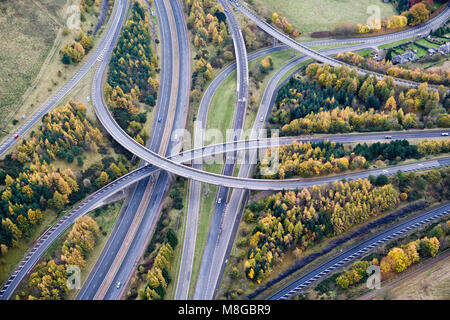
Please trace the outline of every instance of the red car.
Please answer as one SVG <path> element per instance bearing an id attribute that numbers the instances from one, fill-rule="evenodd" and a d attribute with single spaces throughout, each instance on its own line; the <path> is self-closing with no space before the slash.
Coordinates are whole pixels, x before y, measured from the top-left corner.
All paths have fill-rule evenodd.
<path id="1" fill-rule="evenodd" d="M 19 137 L 19 134 L 17 134 L 13 137 L 16 139 L 20 138 Z"/>
<path id="2" fill-rule="evenodd" d="M 384 137 L 386 138 L 384 139 L 392 139 L 392 136 L 388 135 Z"/>

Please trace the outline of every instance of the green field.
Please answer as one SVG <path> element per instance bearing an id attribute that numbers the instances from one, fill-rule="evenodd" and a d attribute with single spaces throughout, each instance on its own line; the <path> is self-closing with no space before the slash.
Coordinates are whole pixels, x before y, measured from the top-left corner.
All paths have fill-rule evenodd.
<path id="1" fill-rule="evenodd" d="M 394 42 L 393 42 L 378 46 L 379 49 L 383 49 L 395 47 L 402 44 L 410 42 L 413 38 L 409 38 L 407 39 L 401 40 Z"/>
<path id="2" fill-rule="evenodd" d="M 371 14 L 367 14 L 367 10 L 369 6 L 375 5 L 380 8 L 381 19 L 389 17 L 397 13 L 391 3 L 385 3 L 381 0 L 323 0 L 319 1 L 315 0 L 247 0 L 246 3 L 253 4 L 253 8 L 265 7 L 269 14 L 276 12 L 281 14 L 287 18 L 287 20 L 302 32 L 301 39 L 308 39 L 311 32 L 324 31 L 331 30 L 338 22 L 366 23 Z"/>
<path id="3" fill-rule="evenodd" d="M 51 49 L 54 44 L 58 31 L 64 25 L 61 16 L 66 0 L 56 0 L 52 1 L 44 0 L 16 0 L 12 6 L 12 1 L 0 2 L 0 37 L 2 41 L 2 50 L 0 50 L 0 116 L 4 119 L 11 115 L 15 110 L 16 106 L 23 94 L 33 82 Z"/>
<path id="4" fill-rule="evenodd" d="M 426 50 L 420 47 L 415 45 L 416 44 L 410 44 L 409 47 L 410 48 L 414 50 L 417 50 L 417 53 L 416 53 L 418 57 L 424 57 L 428 55 Z"/>
<path id="5" fill-rule="evenodd" d="M 236 72 L 233 72 L 221 85 L 218 89 L 213 98 L 209 109 L 208 114 L 207 120 L 206 129 L 215 129 L 219 130 L 222 134 L 225 139 L 227 129 L 232 128 L 232 121 L 234 113 L 235 106 L 236 86 Z M 208 141 L 205 145 L 212 144 Z M 218 141 L 217 144 L 223 141 Z"/>
<path id="6" fill-rule="evenodd" d="M 204 184 L 202 188 L 202 198 L 199 216 L 199 220 L 198 227 L 195 249 L 194 254 L 194 259 L 192 269 L 192 274 L 190 283 L 189 294 L 189 299 L 193 296 L 200 266 L 201 261 L 209 232 L 209 228 L 215 204 L 217 186 L 213 185 L 206 185 Z M 206 188 L 208 188 L 208 193 L 205 197 L 206 192 Z"/>
<path id="7" fill-rule="evenodd" d="M 430 49 L 431 48 L 437 48 L 440 46 L 436 44 L 430 42 L 425 39 L 421 39 L 417 41 L 417 43 L 425 47 Z"/>

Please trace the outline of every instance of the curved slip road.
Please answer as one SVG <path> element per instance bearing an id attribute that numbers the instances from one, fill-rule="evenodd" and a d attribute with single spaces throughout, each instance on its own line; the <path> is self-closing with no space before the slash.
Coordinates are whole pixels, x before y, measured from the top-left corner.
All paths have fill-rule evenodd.
<path id="1" fill-rule="evenodd" d="M 225 0 L 218 0 L 224 10 L 229 29 L 233 41 L 236 59 L 235 70 L 237 70 L 237 87 L 236 97 L 232 128 L 234 133 L 232 137 L 226 137 L 232 141 L 240 140 L 245 119 L 248 103 L 249 80 L 248 67 L 248 59 L 245 42 L 237 21 Z M 183 250 L 175 295 L 175 299 L 187 299 L 188 297 L 193 262 L 194 258 L 198 219 L 200 207 L 201 191 L 201 183 L 197 181 L 191 180 L 189 195 L 189 202 L 187 214 L 185 237 L 183 244 Z M 205 128 L 208 110 L 205 110 L 205 100 L 212 99 L 212 95 L 205 99 L 206 93 L 207 95 L 214 86 L 210 85 L 202 99 L 199 111 L 200 122 L 196 122 L 195 133 L 195 146 L 203 146 L 203 138 L 202 133 Z M 228 176 L 232 176 L 235 166 L 235 161 L 227 161 L 223 167 L 222 175 Z M 226 199 L 229 189 L 226 187 L 220 186 L 217 192 L 219 199 Z M 224 210 L 224 203 L 216 204 L 213 216 L 213 220 Z M 202 170 L 202 164 L 197 162 L 192 165 L 197 170 Z M 223 77 L 227 70 L 231 70 L 234 68 L 228 68 L 218 76 Z M 213 82 L 218 83 L 215 78 Z M 209 102 L 206 109 L 209 109 Z"/>
<path id="2" fill-rule="evenodd" d="M 103 204 L 105 200 L 121 190 L 141 180 L 145 180 L 149 176 L 160 170 L 153 165 L 148 165 L 132 172 L 114 181 L 91 195 L 83 201 L 63 217 L 59 222 L 49 229 L 37 240 L 12 274 L 0 292 L 0 299 L 9 299 L 21 281 L 32 269 L 41 256 L 56 239 L 68 228 L 73 224 L 76 219 L 88 213 Z M 388 167 L 360 173 L 348 174 L 332 177 L 310 180 L 299 180 L 297 187 L 303 187 L 326 183 L 339 180 L 343 178 L 352 179 L 367 177 L 371 174 L 373 175 L 382 174 L 395 174 L 399 169 L 405 172 L 416 171 L 450 165 L 450 157 L 441 159 L 428 161 L 421 163 L 411 164 L 393 167 Z M 359 141 L 367 141 L 371 140 L 382 139 L 381 134 L 369 134 L 359 135 L 355 134 L 344 137 L 337 136 L 332 141 L 340 142 Z M 417 132 L 400 132 L 392 134 L 393 139 L 401 139 L 407 137 L 419 137 L 423 138 L 428 137 L 441 137 L 440 131 L 431 131 Z M 123 224 L 129 224 L 133 216 L 125 215 Z M 291 143 L 299 137 L 293 137 L 288 139 L 284 139 L 285 144 Z M 317 137 L 317 142 L 331 137 Z M 134 205 L 133 210 L 137 210 L 138 203 Z M 245 147 L 245 142 L 239 145 Z M 213 152 L 214 148 L 209 149 Z"/>

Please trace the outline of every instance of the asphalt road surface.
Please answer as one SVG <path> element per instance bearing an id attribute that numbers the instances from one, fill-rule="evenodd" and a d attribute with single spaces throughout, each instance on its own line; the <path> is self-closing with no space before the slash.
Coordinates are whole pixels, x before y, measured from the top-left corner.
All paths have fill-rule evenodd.
<path id="1" fill-rule="evenodd" d="M 102 51 L 97 59 L 98 60 L 102 60 L 104 56 L 104 50 L 102 50 Z M 118 27 L 119 24 L 118 21 L 115 21 L 112 28 L 110 30 Z M 121 3 L 119 3 L 119 9 L 117 9 L 116 14 L 117 12 L 117 11 L 121 10 Z M 0 148 L 0 152 L 4 152 L 5 151 L 1 151 L 3 146 L 1 147 Z M 38 121 L 40 118 L 41 117 L 38 117 Z M 121 12 L 124 11 L 123 9 Z M 31 124 L 30 126 L 32 126 Z M 112 42 L 112 39 L 111 40 Z M 70 82 L 69 83 L 70 85 Z"/>
<path id="2" fill-rule="evenodd" d="M 104 291 L 97 292 L 96 298 L 109 300 L 118 299 L 123 295 L 126 285 L 136 269 L 137 263 L 142 255 L 147 244 L 152 234 L 161 210 L 162 204 L 170 185 L 171 179 L 170 175 L 166 172 L 161 172 L 158 177 L 151 191 L 150 199 L 143 215 L 140 220 L 133 222 L 132 229 L 136 229 L 134 235 L 128 242 L 122 244 L 122 248 L 116 248 L 111 251 L 115 252 L 118 251 L 118 255 L 123 255 L 123 260 L 114 262 L 119 266 L 112 271 L 109 269 L 108 276 L 113 280 L 105 287 Z M 166 122 L 161 122 L 165 129 L 173 132 L 179 129 L 183 129 L 186 123 L 189 93 L 190 75 L 190 63 L 189 46 L 187 38 L 187 32 L 184 21 L 184 17 L 178 1 L 156 1 L 157 10 L 161 14 L 169 17 L 169 22 L 172 18 L 176 30 L 171 30 L 172 38 L 165 37 L 166 40 L 177 38 L 177 45 L 174 50 L 176 59 L 174 62 L 177 66 L 172 75 L 168 74 L 172 80 L 176 82 L 171 91 L 173 100 L 169 103 L 169 108 L 166 107 L 166 112 L 173 117 L 169 122 L 173 122 L 172 126 L 168 127 Z M 159 151 L 168 154 L 171 152 L 178 152 L 180 147 L 178 143 L 178 139 L 169 139 L 167 149 Z M 167 111 L 173 104 L 174 112 Z M 107 266 L 103 265 L 100 269 L 107 270 Z M 128 230 L 125 226 L 121 231 L 126 232 Z M 119 282 L 121 283 L 121 287 L 117 288 Z M 170 22 L 170 29 L 174 25 Z"/>

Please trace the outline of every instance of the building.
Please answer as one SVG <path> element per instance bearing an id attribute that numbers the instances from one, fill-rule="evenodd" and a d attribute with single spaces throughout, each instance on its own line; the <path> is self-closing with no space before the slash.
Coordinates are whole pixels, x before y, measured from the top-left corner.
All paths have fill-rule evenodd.
<path id="1" fill-rule="evenodd" d="M 419 59 L 419 57 L 415 54 L 412 52 L 407 52 L 403 54 L 395 56 L 392 58 L 392 62 L 395 64 L 403 64 L 409 62 L 415 61 Z"/>
<path id="2" fill-rule="evenodd" d="M 439 47 L 439 51 L 443 54 L 447 54 L 450 53 L 450 42 L 448 42 L 444 44 Z"/>

